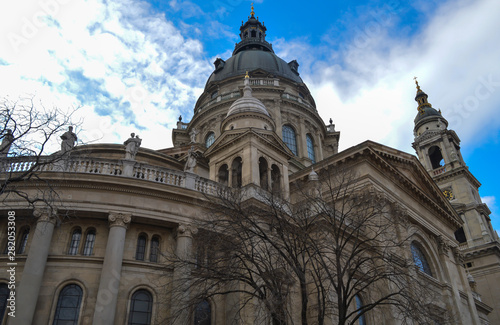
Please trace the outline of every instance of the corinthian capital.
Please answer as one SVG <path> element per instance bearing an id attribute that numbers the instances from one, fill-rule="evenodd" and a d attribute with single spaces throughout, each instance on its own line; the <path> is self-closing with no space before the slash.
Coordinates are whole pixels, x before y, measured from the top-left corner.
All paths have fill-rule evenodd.
<path id="1" fill-rule="evenodd" d="M 109 213 L 108 219 L 109 223 L 109 227 L 113 227 L 117 226 L 127 228 L 129 223 L 131 222 L 131 214 L 127 214 L 112 212 Z"/>
<path id="2" fill-rule="evenodd" d="M 177 237 L 191 237 L 197 233 L 198 231 L 199 230 L 195 227 L 191 225 L 185 224 L 179 224 L 178 228 L 177 229 Z"/>
<path id="3" fill-rule="evenodd" d="M 57 209 L 53 207 L 49 206 L 35 206 L 33 210 L 33 215 L 37 220 L 37 222 L 47 222 L 56 223 L 57 211 Z"/>

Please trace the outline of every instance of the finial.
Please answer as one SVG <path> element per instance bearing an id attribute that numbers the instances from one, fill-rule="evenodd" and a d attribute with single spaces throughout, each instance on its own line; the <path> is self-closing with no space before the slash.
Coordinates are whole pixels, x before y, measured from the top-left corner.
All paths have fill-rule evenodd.
<path id="1" fill-rule="evenodd" d="M 417 80 L 417 79 L 416 75 L 413 79 L 414 79 L 416 84 L 417 90 L 421 91 L 419 90 L 421 90 Z"/>
<path id="2" fill-rule="evenodd" d="M 329 119 L 330 125 L 334 123 L 333 122 L 332 118 Z"/>
<path id="3" fill-rule="evenodd" d="M 249 79 L 250 78 L 247 70 L 246 72 L 245 79 Z"/>
<path id="4" fill-rule="evenodd" d="M 251 4 L 251 15 L 253 18 L 255 14 L 254 10 L 253 1 Z"/>

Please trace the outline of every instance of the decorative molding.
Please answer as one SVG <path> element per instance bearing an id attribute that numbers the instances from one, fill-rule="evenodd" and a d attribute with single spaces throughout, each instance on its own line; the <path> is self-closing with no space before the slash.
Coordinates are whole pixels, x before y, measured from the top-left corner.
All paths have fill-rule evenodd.
<path id="1" fill-rule="evenodd" d="M 114 212 L 110 212 L 108 218 L 109 224 L 109 228 L 117 226 L 121 227 L 128 228 L 128 225 L 131 221 L 131 214 L 126 214 Z"/>

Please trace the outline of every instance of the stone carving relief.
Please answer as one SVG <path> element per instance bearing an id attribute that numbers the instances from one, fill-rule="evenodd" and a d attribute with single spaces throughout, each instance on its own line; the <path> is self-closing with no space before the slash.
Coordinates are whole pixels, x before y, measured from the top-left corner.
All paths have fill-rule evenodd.
<path id="1" fill-rule="evenodd" d="M 108 215 L 109 227 L 111 227 L 118 226 L 127 228 L 129 224 L 131 221 L 131 214 L 126 214 L 120 213 L 110 212 L 109 217 Z"/>

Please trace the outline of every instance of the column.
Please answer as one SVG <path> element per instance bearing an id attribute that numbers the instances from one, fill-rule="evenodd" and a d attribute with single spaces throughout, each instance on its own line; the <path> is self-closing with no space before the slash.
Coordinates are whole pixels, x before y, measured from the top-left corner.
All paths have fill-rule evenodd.
<path id="1" fill-rule="evenodd" d="M 174 269 L 173 276 L 172 303 L 172 315 L 174 319 L 173 325 L 184 325 L 189 323 L 190 317 L 190 309 L 185 307 L 189 304 L 190 294 L 190 270 L 192 258 L 192 236 L 197 233 L 197 229 L 191 225 L 180 224 L 177 229 L 176 244 L 176 254 L 178 262 Z"/>
<path id="2" fill-rule="evenodd" d="M 31 324 L 33 319 L 46 264 L 56 219 L 56 212 L 50 206 L 45 208 L 35 208 L 33 214 L 37 221 L 35 229 L 19 286 L 16 293 L 18 306 L 22 312 L 17 312 L 15 318 L 11 318 L 9 323 L 14 325 L 18 324 L 20 325 Z"/>
<path id="3" fill-rule="evenodd" d="M 106 249 L 100 280 L 93 320 L 93 325 L 110 325 L 114 324 L 115 313 L 119 288 L 124 248 L 125 238 L 127 227 L 131 220 L 131 215 L 111 212 L 108 217 L 110 227 Z"/>

